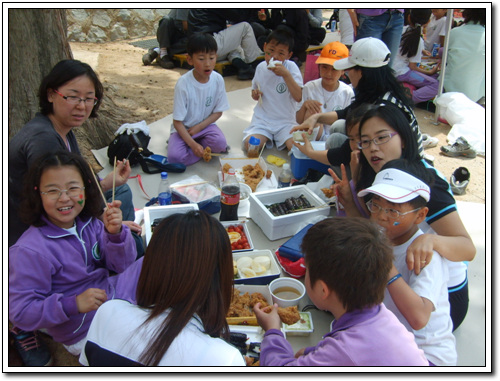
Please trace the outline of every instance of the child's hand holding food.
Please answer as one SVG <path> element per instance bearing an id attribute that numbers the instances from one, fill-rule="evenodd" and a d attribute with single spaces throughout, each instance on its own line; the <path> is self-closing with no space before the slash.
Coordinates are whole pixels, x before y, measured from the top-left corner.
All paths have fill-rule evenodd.
<path id="1" fill-rule="evenodd" d="M 272 306 L 268 306 L 264 308 L 261 308 L 261 303 L 258 303 L 253 306 L 253 310 L 257 318 L 258 324 L 266 331 L 270 329 L 281 329 L 281 320 L 278 314 L 278 307 L 277 303 Z M 269 308 L 271 310 L 269 313 Z"/>

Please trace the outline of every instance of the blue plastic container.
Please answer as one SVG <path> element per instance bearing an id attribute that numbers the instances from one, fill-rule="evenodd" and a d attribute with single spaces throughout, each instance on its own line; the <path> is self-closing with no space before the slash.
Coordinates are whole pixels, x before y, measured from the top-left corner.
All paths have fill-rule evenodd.
<path id="1" fill-rule="evenodd" d="M 291 164 L 291 168 L 294 178 L 298 180 L 305 176 L 309 168 L 317 170 L 323 173 L 328 174 L 328 169 L 330 166 L 317 161 L 312 159 L 308 157 L 302 153 L 294 146 L 292 147 Z M 325 141 L 312 141 L 311 144 L 315 150 L 325 150 Z"/>

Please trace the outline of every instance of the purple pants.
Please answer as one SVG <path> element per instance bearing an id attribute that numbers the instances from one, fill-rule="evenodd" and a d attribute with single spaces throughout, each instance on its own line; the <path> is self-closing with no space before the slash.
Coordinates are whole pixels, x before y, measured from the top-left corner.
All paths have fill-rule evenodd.
<path id="1" fill-rule="evenodd" d="M 202 159 L 201 157 L 197 157 L 189 146 L 180 136 L 177 132 L 171 133 L 168 145 L 168 152 L 167 154 L 169 163 L 181 163 L 187 166 L 191 165 Z M 227 142 L 223 133 L 216 124 L 210 124 L 201 131 L 192 137 L 195 141 L 203 146 L 203 148 L 210 147 L 212 152 L 218 153 L 226 151 Z"/>
<path id="2" fill-rule="evenodd" d="M 417 89 L 413 91 L 412 97 L 413 103 L 419 103 L 427 101 L 432 99 L 438 94 L 439 81 L 432 77 L 413 70 L 409 70 L 408 72 L 404 74 L 397 77 L 399 81 L 408 83 L 416 87 Z"/>

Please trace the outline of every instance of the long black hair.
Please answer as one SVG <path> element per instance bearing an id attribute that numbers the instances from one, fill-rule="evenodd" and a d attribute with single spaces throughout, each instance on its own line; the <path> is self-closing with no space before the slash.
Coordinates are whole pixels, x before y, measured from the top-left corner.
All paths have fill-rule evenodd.
<path id="1" fill-rule="evenodd" d="M 412 57 L 416 55 L 418 50 L 420 40 L 422 33 L 422 26 L 428 23 L 429 20 L 432 13 L 432 9 L 422 9 L 411 9 L 408 17 L 410 22 L 408 27 L 405 33 L 401 36 L 400 51 L 402 56 Z"/>

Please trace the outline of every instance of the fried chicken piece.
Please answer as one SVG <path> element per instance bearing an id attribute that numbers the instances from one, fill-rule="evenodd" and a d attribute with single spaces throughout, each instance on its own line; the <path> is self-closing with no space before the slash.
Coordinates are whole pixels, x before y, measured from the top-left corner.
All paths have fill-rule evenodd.
<path id="1" fill-rule="evenodd" d="M 281 308 L 283 307 L 278 307 L 278 315 L 279 315 L 282 322 L 288 325 L 290 325 L 294 324 L 300 320 L 300 315 L 298 311 L 297 306 L 290 306 L 292 307 Z"/>
<path id="2" fill-rule="evenodd" d="M 262 308 L 268 306 L 267 300 L 265 298 L 261 293 L 256 292 L 256 293 L 251 294 L 251 297 L 249 305 L 253 308 L 254 305 L 260 302 Z"/>
<path id="3" fill-rule="evenodd" d="M 266 175 L 266 179 L 270 179 L 272 175 L 272 171 L 271 170 L 267 170 Z"/>
<path id="4" fill-rule="evenodd" d="M 335 193 L 333 189 L 327 188 L 321 188 L 321 191 L 324 193 L 325 197 L 329 198 L 333 197 Z"/>
<path id="5" fill-rule="evenodd" d="M 232 168 L 230 164 L 227 163 L 226 162 L 222 168 L 222 172 L 224 173 L 228 173 L 229 169 Z"/>
<path id="6" fill-rule="evenodd" d="M 211 149 L 208 145 L 205 149 L 202 157 L 205 162 L 209 162 L 212 158 L 211 153 Z"/>

